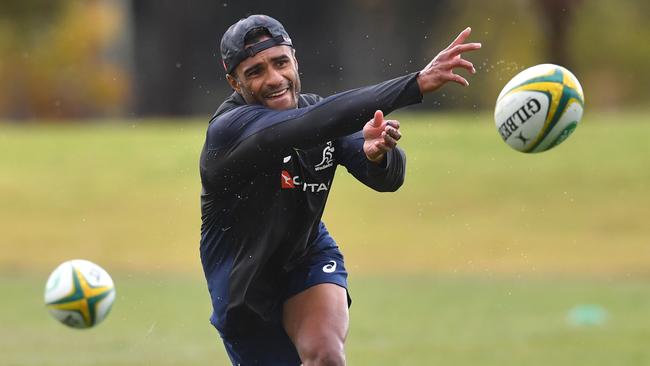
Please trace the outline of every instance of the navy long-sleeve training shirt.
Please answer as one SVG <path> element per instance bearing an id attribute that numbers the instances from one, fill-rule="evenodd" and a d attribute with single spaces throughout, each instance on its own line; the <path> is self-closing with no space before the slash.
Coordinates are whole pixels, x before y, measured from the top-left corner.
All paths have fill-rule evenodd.
<path id="1" fill-rule="evenodd" d="M 395 191 L 404 180 L 405 158 L 403 152 L 397 148 L 387 153 L 383 165 L 368 161 L 362 149 L 364 140 L 360 131 L 378 108 L 387 114 L 398 108 L 420 102 L 422 98 L 416 80 L 416 73 L 374 85 L 340 93 L 324 99 L 314 94 L 300 94 L 298 109 L 277 111 L 258 105 L 249 105 L 236 93 L 221 105 L 210 122 L 200 160 L 202 221 L 200 251 L 202 263 L 213 305 L 212 322 L 223 335 L 239 329 L 255 319 L 269 320 L 282 304 L 286 274 L 310 255 L 321 226 L 321 219 L 337 165 L 342 165 L 361 182 L 378 191 Z"/>

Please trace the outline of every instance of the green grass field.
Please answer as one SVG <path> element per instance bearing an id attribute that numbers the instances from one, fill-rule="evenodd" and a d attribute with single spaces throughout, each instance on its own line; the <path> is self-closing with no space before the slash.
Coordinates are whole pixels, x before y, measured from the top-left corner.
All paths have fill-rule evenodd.
<path id="1" fill-rule="evenodd" d="M 650 193 L 650 114 L 588 113 L 572 137 L 553 151 L 534 155 L 519 154 L 501 142 L 489 115 L 398 114 L 404 137 L 401 143 L 409 158 L 406 184 L 395 194 L 379 194 L 366 189 L 340 169 L 324 219 L 346 255 L 354 301 L 347 351 L 350 365 L 649 365 L 650 309 Z M 227 359 L 216 334 L 207 321 L 211 307 L 198 260 L 199 202 L 198 156 L 205 130 L 205 121 L 135 121 L 63 125 L 0 125 L 0 365 L 227 365 Z M 48 316 L 41 299 L 46 277 L 61 261 L 79 257 L 97 262 L 113 274 L 119 295 L 107 321 L 91 331 L 65 329 Z M 579 326 L 566 321 L 570 310 L 579 304 L 597 304 L 608 312 L 601 324 Z"/>

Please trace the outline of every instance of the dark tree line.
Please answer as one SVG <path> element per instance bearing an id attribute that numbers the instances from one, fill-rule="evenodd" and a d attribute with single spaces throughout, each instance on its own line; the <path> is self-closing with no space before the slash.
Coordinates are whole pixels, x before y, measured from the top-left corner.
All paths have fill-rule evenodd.
<path id="1" fill-rule="evenodd" d="M 291 34 L 297 51 L 304 91 L 325 95 L 373 83 L 420 69 L 457 31 L 457 20 L 466 18 L 466 11 L 475 11 L 476 2 L 441 0 L 436 1 L 404 0 L 398 2 L 369 0 L 295 1 L 265 1 L 195 0 L 182 2 L 171 0 L 132 0 L 119 6 L 128 21 L 118 33 L 129 47 L 100 46 L 102 39 L 95 40 L 96 44 L 84 46 L 93 54 L 90 61 L 66 56 L 65 50 L 46 48 L 59 28 L 79 17 L 70 17 L 70 9 L 81 9 L 74 1 L 33 1 L 5 0 L 0 15 L 0 19 L 6 26 L 0 29 L 0 49 L 7 51 L 0 66 L 0 74 L 6 82 L 0 88 L 0 111 L 13 118 L 31 118 L 38 115 L 68 117 L 107 115 L 116 111 L 134 116 L 179 115 L 209 115 L 230 91 L 225 81 L 218 50 L 220 38 L 227 27 L 242 17 L 256 13 L 266 13 L 279 19 Z M 570 28 L 582 0 L 529 0 L 530 9 L 535 10 L 548 48 L 546 61 L 570 65 L 568 48 Z M 106 96 L 86 95 L 93 85 L 110 88 L 118 95 L 109 102 Z M 88 41 L 76 33 L 70 39 L 59 37 L 59 46 Z M 113 74 L 105 68 L 103 75 L 98 68 L 100 63 L 113 63 L 118 70 Z M 486 17 L 474 12 L 477 31 Z M 498 9 L 511 9 L 512 2 L 493 5 Z M 82 4 L 101 4 L 104 0 L 92 0 Z M 86 88 L 78 88 L 79 80 L 85 81 Z M 57 56 L 46 52 L 58 52 L 58 63 L 52 62 Z M 441 107 L 453 107 L 449 99 Z M 470 96 L 474 105 L 478 97 Z M 50 74 L 41 75 L 46 68 Z"/>
<path id="2" fill-rule="evenodd" d="M 546 33 L 547 53 L 550 62 L 557 64 L 564 65 L 570 64 L 569 53 L 567 47 L 568 46 L 569 30 L 576 14 L 576 12 L 582 0 L 536 0 L 537 6 L 540 10 L 540 20 L 542 21 L 544 32 Z"/>
<path id="3" fill-rule="evenodd" d="M 221 36 L 228 26 L 244 16 L 257 13 L 266 13 L 280 20 L 291 35 L 296 48 L 304 90 L 325 95 L 417 70 L 431 55 L 423 35 L 431 35 L 437 29 L 446 1 L 428 2 L 405 0 L 398 2 L 348 1 L 337 0 L 326 2 L 296 1 L 288 2 L 250 1 L 242 2 L 195 0 L 190 2 L 139 0 L 132 3 L 134 42 L 134 112 L 138 115 L 164 115 L 209 114 L 229 92 L 220 63 L 218 47 Z"/>
<path id="4" fill-rule="evenodd" d="M 449 0 L 437 1 L 402 0 L 398 2 L 362 0 L 351 1 L 335 0 L 326 2 L 300 1 L 269 2 L 265 0 L 243 1 L 226 1 L 196 0 L 185 2 L 166 0 L 140 0 L 132 2 L 134 41 L 134 112 L 138 115 L 176 115 L 209 113 L 230 91 L 226 84 L 220 62 L 218 47 L 221 36 L 228 26 L 244 16 L 257 13 L 265 13 L 277 18 L 283 23 L 292 37 L 297 50 L 304 90 L 326 95 L 417 70 L 433 56 L 433 41 L 447 38 L 449 31 L 447 25 L 454 8 Z M 581 0 L 534 0 L 539 12 L 538 16 L 547 35 L 548 60 L 565 65 L 569 57 L 567 50 L 568 27 Z"/>

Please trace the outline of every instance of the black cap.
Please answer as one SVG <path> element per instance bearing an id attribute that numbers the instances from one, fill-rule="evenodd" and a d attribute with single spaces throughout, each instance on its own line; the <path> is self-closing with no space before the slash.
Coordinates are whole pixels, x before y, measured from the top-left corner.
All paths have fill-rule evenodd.
<path id="1" fill-rule="evenodd" d="M 273 46 L 282 45 L 287 45 L 293 47 L 290 37 L 280 22 L 269 16 L 265 15 L 252 15 L 240 20 L 231 26 L 223 35 L 220 46 L 221 50 L 221 55 L 224 68 L 227 73 L 232 73 L 236 66 L 245 59 Z M 247 48 L 244 47 L 244 40 L 247 33 L 256 28 L 264 28 L 270 33 L 271 38 L 253 45 Z"/>

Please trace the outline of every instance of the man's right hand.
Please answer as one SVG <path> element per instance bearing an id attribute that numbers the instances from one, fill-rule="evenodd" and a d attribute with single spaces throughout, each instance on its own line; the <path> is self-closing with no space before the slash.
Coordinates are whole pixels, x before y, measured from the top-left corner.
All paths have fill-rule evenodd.
<path id="1" fill-rule="evenodd" d="M 460 33 L 454 41 L 445 49 L 438 54 L 417 76 L 417 80 L 421 93 L 424 94 L 437 90 L 449 81 L 456 82 L 464 86 L 470 85 L 464 77 L 454 73 L 454 69 L 459 67 L 465 69 L 474 74 L 476 71 L 472 63 L 466 60 L 461 57 L 462 53 L 480 49 L 482 43 L 464 43 L 471 33 L 471 28 L 468 27 Z"/>

